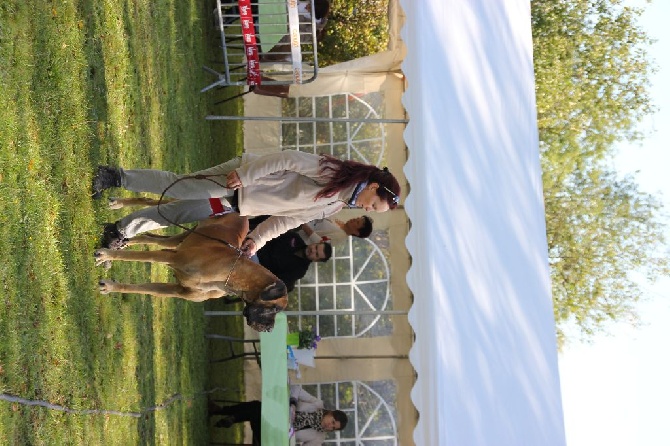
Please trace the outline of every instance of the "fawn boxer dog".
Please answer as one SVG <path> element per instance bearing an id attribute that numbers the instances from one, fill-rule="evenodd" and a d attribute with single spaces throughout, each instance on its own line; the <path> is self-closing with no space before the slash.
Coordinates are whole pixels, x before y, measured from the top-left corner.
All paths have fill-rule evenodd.
<path id="1" fill-rule="evenodd" d="M 99 281 L 100 293 L 137 293 L 160 297 L 176 297 L 197 302 L 233 294 L 240 296 L 245 303 L 244 313 L 248 325 L 258 331 L 270 331 L 273 327 L 275 314 L 285 308 L 288 302 L 286 285 L 263 266 L 251 261 L 238 250 L 248 231 L 248 219 L 234 212 L 221 216 L 201 221 L 195 229 L 175 236 L 164 236 L 149 234 L 140 235 L 128 241 L 129 245 L 149 244 L 161 246 L 165 249 L 149 251 L 99 249 L 95 251 L 96 264 L 100 265 L 107 261 L 132 261 L 164 263 L 171 266 L 178 283 L 126 284 L 104 279 Z"/>

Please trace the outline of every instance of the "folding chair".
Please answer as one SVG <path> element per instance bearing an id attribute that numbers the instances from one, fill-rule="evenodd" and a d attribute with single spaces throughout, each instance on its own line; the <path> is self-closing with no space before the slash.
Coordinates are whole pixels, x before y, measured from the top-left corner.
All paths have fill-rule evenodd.
<path id="1" fill-rule="evenodd" d="M 214 334 L 207 334 L 205 338 L 226 341 L 229 349 L 229 355 L 224 357 L 210 360 L 210 363 L 218 363 L 233 360 L 238 358 L 249 359 L 254 359 L 261 368 L 261 357 L 259 347 L 260 339 L 243 339 L 229 336 Z M 241 345 L 242 347 L 241 351 L 236 351 L 234 345 Z M 247 345 L 251 345 L 252 349 L 248 350 L 244 348 Z"/>
<path id="2" fill-rule="evenodd" d="M 216 87 L 249 85 L 251 89 L 257 85 L 287 85 L 311 82 L 316 78 L 318 69 L 316 27 L 314 14 L 308 19 L 298 12 L 298 1 L 292 0 L 216 0 L 214 19 L 220 35 L 223 67 L 221 72 L 206 66 L 202 68 L 217 77 L 215 81 L 200 91 L 204 92 Z M 313 12 L 314 8 L 313 0 L 309 0 Z"/>

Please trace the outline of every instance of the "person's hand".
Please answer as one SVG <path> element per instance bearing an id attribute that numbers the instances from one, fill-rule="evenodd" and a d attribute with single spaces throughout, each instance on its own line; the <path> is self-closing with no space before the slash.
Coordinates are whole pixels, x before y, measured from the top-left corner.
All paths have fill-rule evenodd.
<path id="1" fill-rule="evenodd" d="M 241 248 L 242 252 L 248 257 L 249 257 L 253 256 L 256 252 L 257 251 L 256 244 L 254 240 L 250 238 L 246 238 L 243 242 Z"/>
<path id="2" fill-rule="evenodd" d="M 305 233 L 308 237 L 312 235 L 314 232 L 310 227 L 308 224 L 302 224 L 300 227 Z"/>
<path id="3" fill-rule="evenodd" d="M 242 185 L 241 181 L 238 174 L 235 170 L 233 170 L 227 175 L 226 180 L 226 187 L 232 189 L 238 189 L 243 186 Z"/>
<path id="4" fill-rule="evenodd" d="M 297 406 L 292 404 L 289 407 L 289 413 L 290 429 L 292 432 L 293 428 L 293 424 L 295 421 L 295 415 L 297 410 Z"/>

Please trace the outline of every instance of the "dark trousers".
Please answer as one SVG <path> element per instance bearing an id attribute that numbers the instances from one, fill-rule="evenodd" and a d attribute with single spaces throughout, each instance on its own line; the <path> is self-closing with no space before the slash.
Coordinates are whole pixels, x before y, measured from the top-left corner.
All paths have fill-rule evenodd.
<path id="1" fill-rule="evenodd" d="M 256 400 L 253 401 L 239 403 L 234 405 L 222 406 L 215 410 L 211 411 L 212 414 L 219 415 L 225 415 L 234 417 L 234 422 L 237 423 L 249 421 L 253 434 L 253 444 L 261 445 L 261 402 Z"/>

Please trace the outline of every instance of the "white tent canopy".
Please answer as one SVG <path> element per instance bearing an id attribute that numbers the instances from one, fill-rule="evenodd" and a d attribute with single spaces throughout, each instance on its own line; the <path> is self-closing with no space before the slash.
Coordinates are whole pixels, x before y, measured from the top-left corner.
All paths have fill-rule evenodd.
<path id="1" fill-rule="evenodd" d="M 529 1 L 517 0 L 426 0 L 419 2 L 400 0 L 407 19 L 402 35 L 408 54 L 402 65 L 409 86 L 403 99 L 410 121 L 404 136 L 410 156 L 404 170 L 412 189 L 405 203 L 412 227 L 406 241 L 413 261 L 406 279 L 415 297 L 409 318 L 417 336 L 409 356 L 419 376 L 411 396 L 420 414 L 414 438 L 417 445 L 565 445 L 565 441 L 550 290 L 535 105 Z"/>
<path id="2" fill-rule="evenodd" d="M 410 121 L 402 139 L 402 124 L 387 126 L 384 161 L 403 185 L 402 207 L 375 217 L 375 230 L 388 232 L 391 274 L 389 284 L 393 298 L 391 309 L 410 314 L 393 317 L 393 333 L 373 338 L 333 337 L 320 342 L 316 368 L 303 372 L 302 383 L 393 380 L 397 385 L 398 444 L 436 445 L 557 446 L 565 444 L 548 264 L 535 103 L 529 2 L 520 0 L 389 0 L 390 41 L 388 51 L 323 69 L 314 83 L 291 87 L 290 97 L 298 103 L 323 104 L 322 96 L 345 93 L 357 95 L 379 92 L 384 97 L 380 112 L 383 117 L 405 118 L 401 98 Z M 266 122 L 245 122 L 245 150 L 266 154 L 283 148 L 283 131 L 278 119 L 285 111 L 279 98 L 246 95 L 245 114 L 271 118 Z M 247 368 L 247 396 L 259 387 L 256 366 Z M 328 133 L 321 146 L 306 144 L 306 149 L 321 151 L 335 147 Z M 346 221 L 354 211 L 348 210 L 338 217 Z M 405 17 L 402 39 L 397 38 Z"/>

